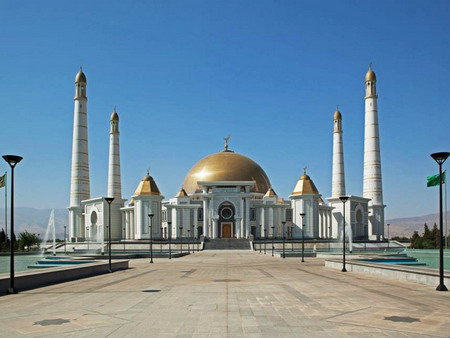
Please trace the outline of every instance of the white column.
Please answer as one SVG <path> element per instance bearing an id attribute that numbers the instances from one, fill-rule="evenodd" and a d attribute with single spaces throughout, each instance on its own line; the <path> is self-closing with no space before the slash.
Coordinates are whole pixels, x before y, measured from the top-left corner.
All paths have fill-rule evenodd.
<path id="1" fill-rule="evenodd" d="M 212 238 L 218 238 L 218 219 L 214 218 L 213 221 L 213 234 Z"/>
<path id="2" fill-rule="evenodd" d="M 194 237 L 197 238 L 198 238 L 198 208 L 195 208 L 194 211 L 194 218 L 193 222 L 194 228 Z"/>
<path id="3" fill-rule="evenodd" d="M 208 220 L 208 201 L 206 197 L 203 201 L 203 233 L 205 237 L 209 237 Z"/>
<path id="4" fill-rule="evenodd" d="M 245 213 L 245 233 L 243 237 L 248 239 L 251 233 L 250 226 L 250 213 L 249 202 L 247 198 L 244 199 Z"/>
<path id="5" fill-rule="evenodd" d="M 119 132 L 119 119 L 118 114 L 114 111 L 111 116 L 110 121 L 110 138 L 109 157 L 108 180 L 108 197 L 113 197 L 117 200 L 122 200 L 121 189 L 120 157 Z"/>

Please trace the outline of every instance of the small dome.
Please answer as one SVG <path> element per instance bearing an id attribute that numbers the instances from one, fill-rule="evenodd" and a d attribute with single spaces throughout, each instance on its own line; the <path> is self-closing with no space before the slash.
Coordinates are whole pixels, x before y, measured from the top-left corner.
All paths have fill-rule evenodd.
<path id="1" fill-rule="evenodd" d="M 371 67 L 370 65 L 369 69 L 366 74 L 365 78 L 365 82 L 369 81 L 376 82 L 376 76 Z"/>
<path id="2" fill-rule="evenodd" d="M 117 121 L 117 122 L 119 121 L 119 117 L 116 111 L 114 110 L 112 114 L 111 115 L 110 120 L 113 121 Z"/>
<path id="3" fill-rule="evenodd" d="M 177 193 L 175 197 L 179 198 L 180 197 L 188 197 L 187 193 L 186 192 L 183 187 L 182 187 L 178 193 Z"/>
<path id="4" fill-rule="evenodd" d="M 81 68 L 80 70 L 77 74 L 75 78 L 75 83 L 85 83 L 86 85 L 87 81 L 86 77 L 82 70 Z"/>
<path id="5" fill-rule="evenodd" d="M 265 197 L 277 197 L 277 194 L 276 193 L 272 188 L 271 186 L 264 196 Z"/>
<path id="6" fill-rule="evenodd" d="M 334 114 L 334 120 L 342 120 L 342 116 L 339 110 L 337 108 Z"/>
<path id="7" fill-rule="evenodd" d="M 134 194 L 135 195 L 161 195 L 161 194 L 153 178 L 147 174 L 141 181 L 138 186 Z"/>
<path id="8" fill-rule="evenodd" d="M 292 193 L 292 195 L 317 194 L 319 194 L 319 193 L 314 183 L 308 175 L 304 174 L 299 179 Z"/>

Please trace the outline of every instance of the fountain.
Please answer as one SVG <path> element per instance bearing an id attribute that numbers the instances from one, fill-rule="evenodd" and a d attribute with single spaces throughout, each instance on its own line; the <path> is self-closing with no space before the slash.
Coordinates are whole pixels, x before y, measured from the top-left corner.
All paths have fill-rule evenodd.
<path id="1" fill-rule="evenodd" d="M 50 233 L 52 230 L 53 234 L 53 244 L 52 248 L 53 256 L 56 256 L 56 242 L 55 223 L 54 214 L 54 210 L 53 208 L 50 214 L 50 215 L 48 224 L 44 238 L 44 239 L 43 243 L 47 243 L 49 239 Z M 42 256 L 45 252 L 45 249 L 46 248 L 42 249 Z"/>

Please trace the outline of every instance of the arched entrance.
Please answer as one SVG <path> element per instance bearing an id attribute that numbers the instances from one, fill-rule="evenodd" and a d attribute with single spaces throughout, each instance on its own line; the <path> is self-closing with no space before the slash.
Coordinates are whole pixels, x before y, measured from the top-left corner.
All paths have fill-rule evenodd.
<path id="1" fill-rule="evenodd" d="M 224 202 L 219 208 L 218 215 L 219 213 L 219 237 L 224 238 L 231 238 L 235 237 L 236 232 L 235 227 L 235 209 L 233 205 L 228 202 Z"/>

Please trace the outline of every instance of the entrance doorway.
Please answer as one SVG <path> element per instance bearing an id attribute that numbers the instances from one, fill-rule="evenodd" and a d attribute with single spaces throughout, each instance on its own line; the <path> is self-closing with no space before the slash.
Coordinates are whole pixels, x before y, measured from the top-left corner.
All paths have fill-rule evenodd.
<path id="1" fill-rule="evenodd" d="M 229 222 L 223 222 L 221 223 L 222 229 L 222 238 L 230 238 L 233 236 L 232 231 L 233 223 Z"/>

